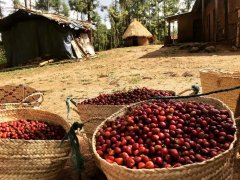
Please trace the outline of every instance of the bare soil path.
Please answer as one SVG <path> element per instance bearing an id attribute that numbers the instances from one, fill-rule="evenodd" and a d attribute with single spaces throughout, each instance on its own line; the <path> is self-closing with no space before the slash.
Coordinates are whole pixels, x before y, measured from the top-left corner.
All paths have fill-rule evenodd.
<path id="1" fill-rule="evenodd" d="M 1 85 L 12 84 L 18 84 L 23 83 L 45 92 L 45 99 L 42 108 L 66 117 L 66 109 L 64 100 L 70 95 L 76 96 L 82 98 L 90 98 L 104 92 L 111 92 L 115 90 L 120 90 L 125 88 L 144 87 L 159 89 L 173 90 L 179 92 L 196 84 L 200 85 L 199 70 L 208 68 L 230 71 L 235 71 L 240 70 L 240 53 L 232 53 L 223 49 L 219 49 L 217 53 L 213 54 L 203 53 L 191 54 L 185 51 L 178 50 L 178 47 L 162 48 L 158 45 L 151 46 L 123 48 L 115 49 L 98 53 L 100 58 L 85 61 L 34 68 L 0 73 L 0 79 Z"/>

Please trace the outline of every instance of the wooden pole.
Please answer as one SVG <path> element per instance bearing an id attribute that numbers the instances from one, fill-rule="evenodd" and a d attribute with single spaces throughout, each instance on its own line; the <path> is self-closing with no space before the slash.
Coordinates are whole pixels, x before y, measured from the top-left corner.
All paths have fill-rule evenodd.
<path id="1" fill-rule="evenodd" d="M 202 40 L 205 41 L 205 0 L 202 0 Z"/>
<path id="2" fill-rule="evenodd" d="M 228 0 L 224 0 L 225 12 L 225 33 L 224 31 L 225 35 L 224 39 L 225 37 L 225 40 L 228 40 L 228 19 L 229 11 L 228 4 Z"/>
<path id="3" fill-rule="evenodd" d="M 26 9 L 27 7 L 27 0 L 24 0 L 25 6 Z"/>
<path id="4" fill-rule="evenodd" d="M 215 22 L 214 27 L 215 25 L 215 29 L 214 34 L 215 32 L 214 37 L 216 43 L 217 41 L 217 31 L 218 27 L 217 29 L 218 19 L 218 0 L 215 0 L 215 21 L 214 19 Z"/>
<path id="5" fill-rule="evenodd" d="M 31 11 L 32 4 L 31 0 L 29 0 L 29 7 Z"/>

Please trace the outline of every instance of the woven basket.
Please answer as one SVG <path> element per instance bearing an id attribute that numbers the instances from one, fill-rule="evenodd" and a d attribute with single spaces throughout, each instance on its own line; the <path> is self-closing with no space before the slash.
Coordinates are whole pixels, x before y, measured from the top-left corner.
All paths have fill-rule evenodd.
<path id="1" fill-rule="evenodd" d="M 159 168 L 150 170 L 146 169 L 138 169 L 134 170 L 127 168 L 123 166 L 120 166 L 115 163 L 111 164 L 106 161 L 100 157 L 96 151 L 96 142 L 95 138 L 96 134 L 102 127 L 107 121 L 114 121 L 116 118 L 125 114 L 128 112 L 128 106 L 105 120 L 102 124 L 98 126 L 93 136 L 92 142 L 92 146 L 96 161 L 96 163 L 103 171 L 106 175 L 109 180 L 143 180 L 147 179 L 156 180 L 193 180 L 191 179 L 198 180 L 202 179 L 207 180 L 228 180 L 232 179 L 233 171 L 233 165 L 232 161 L 236 143 L 236 133 L 235 135 L 235 139 L 228 150 L 221 154 L 213 158 L 203 162 L 189 165 L 185 165 L 177 168 L 172 168 L 168 169 L 164 168 Z M 233 119 L 233 114 L 226 105 L 225 106 L 222 102 L 212 98 L 207 98 L 199 97 L 201 98 L 183 99 L 181 101 L 192 101 L 201 102 L 213 105 L 219 109 L 227 109 Z M 137 107 L 140 103 L 137 104 L 129 107 Z M 234 122 L 234 126 L 236 126 L 235 121 Z"/>
<path id="2" fill-rule="evenodd" d="M 40 106 L 42 104 L 43 100 L 43 94 L 35 89 L 28 86 L 20 85 L 15 86 L 13 85 L 8 85 L 0 87 L 0 109 L 5 109 L 24 108 L 29 107 L 36 108 Z"/>
<path id="3" fill-rule="evenodd" d="M 92 138 L 92 136 L 97 126 L 103 122 L 103 120 L 127 106 L 128 105 L 95 105 L 81 104 L 82 101 L 81 100 L 77 98 L 72 98 L 71 101 L 76 107 L 78 109 L 72 109 L 76 112 L 77 112 L 80 117 L 80 120 L 84 123 L 85 123 L 84 127 L 84 131 L 89 139 L 91 140 Z M 171 93 L 175 95 L 175 92 L 173 91 L 165 91 Z"/>
<path id="4" fill-rule="evenodd" d="M 239 175 L 240 163 L 240 117 L 236 118 L 236 123 L 238 131 L 237 136 L 238 140 L 237 142 L 237 146 L 234 161 L 234 174 L 233 179 L 235 180 L 240 179 Z"/>
<path id="5" fill-rule="evenodd" d="M 64 166 L 69 156 L 71 148 L 69 141 L 63 141 L 62 145 L 60 140 L 22 140 L 4 139 L 0 139 L 0 179 L 12 180 L 19 179 L 23 180 L 34 179 L 52 180 L 55 179 Z M 16 120 L 23 118 L 34 120 L 44 121 L 48 122 L 52 124 L 61 125 L 67 132 L 70 128 L 67 122 L 59 116 L 48 112 L 38 110 L 30 109 L 16 109 L 14 110 L 4 110 L 0 111 L 0 122 L 4 122 Z"/>
<path id="6" fill-rule="evenodd" d="M 202 70 L 204 71 L 200 71 L 200 75 L 203 93 L 221 89 L 234 87 L 235 86 L 239 86 L 240 84 L 240 72 L 232 73 L 228 73 L 224 72 L 207 70 Z M 240 94 L 240 90 L 235 90 L 233 91 L 219 93 L 211 95 L 210 96 L 221 100 L 226 104 L 227 104 L 232 111 L 235 111 L 236 107 L 237 100 Z"/>

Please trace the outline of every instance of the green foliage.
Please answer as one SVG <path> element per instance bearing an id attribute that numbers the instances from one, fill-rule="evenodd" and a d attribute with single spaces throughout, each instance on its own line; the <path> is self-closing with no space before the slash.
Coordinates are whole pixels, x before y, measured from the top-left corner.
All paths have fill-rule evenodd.
<path id="1" fill-rule="evenodd" d="M 35 2 L 37 3 L 36 4 L 35 8 L 41 10 L 47 11 L 51 9 L 52 10 L 56 13 L 60 14 L 64 14 L 65 16 L 69 16 L 69 8 L 66 3 L 62 0 L 39 0 Z"/>
<path id="2" fill-rule="evenodd" d="M 101 22 L 101 18 L 95 11 L 93 14 L 93 19 L 92 19 L 97 25 L 97 30 L 93 32 L 94 40 L 94 47 L 96 51 L 100 51 L 105 50 L 110 48 L 109 45 L 110 42 L 109 41 L 110 32 L 107 28 L 106 25 Z"/>
<path id="3" fill-rule="evenodd" d="M 66 3 L 63 2 L 62 4 L 62 8 L 61 13 L 66 16 L 69 16 L 69 8 Z"/>
<path id="4" fill-rule="evenodd" d="M 0 46 L 0 65 L 6 64 L 7 62 L 4 48 L 1 44 Z"/>
<path id="5" fill-rule="evenodd" d="M 0 18 L 3 18 L 3 5 L 7 3 L 3 0 L 0 0 Z"/>
<path id="6" fill-rule="evenodd" d="M 71 10 L 78 12 L 87 13 L 87 3 L 86 5 L 85 1 L 79 0 L 69 0 L 69 5 Z"/>
<path id="7" fill-rule="evenodd" d="M 188 12 L 191 10 L 192 6 L 195 1 L 196 0 L 184 0 L 182 3 L 182 9 L 179 11 L 183 12 L 181 13 Z"/>
<path id="8" fill-rule="evenodd" d="M 36 4 L 35 8 L 39 10 L 41 10 L 48 11 L 49 9 L 49 3 L 50 5 L 49 0 L 37 0 L 36 3 Z"/>
<path id="9" fill-rule="evenodd" d="M 12 0 L 15 10 L 20 4 L 20 0 Z"/>
<path id="10" fill-rule="evenodd" d="M 93 11 L 95 10 L 98 5 L 99 4 L 97 0 L 69 0 L 69 5 L 71 10 L 75 11 L 75 12 L 87 15 L 88 19 L 88 21 L 91 21 L 93 15 Z"/>
<path id="11" fill-rule="evenodd" d="M 58 13 L 60 13 L 61 6 L 62 4 L 61 0 L 50 0 L 49 2 L 49 6 L 53 8 L 53 10 L 57 12 Z"/>

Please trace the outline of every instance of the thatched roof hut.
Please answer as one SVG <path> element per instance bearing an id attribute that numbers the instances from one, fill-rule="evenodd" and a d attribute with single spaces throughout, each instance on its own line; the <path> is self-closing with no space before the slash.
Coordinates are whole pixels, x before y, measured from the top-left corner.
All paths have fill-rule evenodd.
<path id="1" fill-rule="evenodd" d="M 149 39 L 153 36 L 140 22 L 135 19 L 133 21 L 128 27 L 124 34 L 123 33 L 123 38 L 125 42 L 125 45 L 128 46 L 146 45 L 150 44 L 149 43 Z"/>

